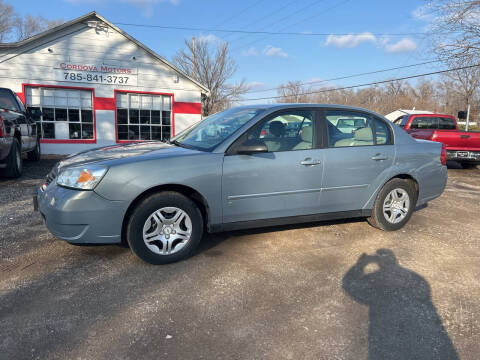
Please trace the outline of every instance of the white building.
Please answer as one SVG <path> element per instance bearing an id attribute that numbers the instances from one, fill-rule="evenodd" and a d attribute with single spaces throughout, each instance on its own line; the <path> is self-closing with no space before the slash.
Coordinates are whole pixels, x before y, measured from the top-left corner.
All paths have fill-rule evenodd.
<path id="1" fill-rule="evenodd" d="M 0 44 L 0 86 L 13 89 L 29 108 L 40 108 L 43 114 L 41 118 L 42 136 L 41 145 L 43 154 L 68 154 L 89 148 L 126 142 L 148 140 L 165 140 L 201 119 L 201 100 L 208 90 L 151 50 L 97 14 L 93 12 L 25 40 L 15 43 Z"/>

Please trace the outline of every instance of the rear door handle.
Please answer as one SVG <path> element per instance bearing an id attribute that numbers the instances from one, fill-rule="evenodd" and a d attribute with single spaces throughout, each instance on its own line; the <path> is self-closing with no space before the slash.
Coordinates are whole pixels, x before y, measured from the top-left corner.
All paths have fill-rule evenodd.
<path id="1" fill-rule="evenodd" d="M 470 135 L 461 135 L 461 137 L 460 135 L 461 139 L 466 139 L 470 138 Z"/>
<path id="2" fill-rule="evenodd" d="M 308 166 L 318 165 L 322 163 L 321 162 L 320 160 L 316 160 L 311 158 L 307 158 L 300 162 L 301 165 Z"/>
<path id="3" fill-rule="evenodd" d="M 387 160 L 389 158 L 386 155 L 378 153 L 379 154 L 374 155 L 371 159 L 377 161 L 383 160 Z"/>

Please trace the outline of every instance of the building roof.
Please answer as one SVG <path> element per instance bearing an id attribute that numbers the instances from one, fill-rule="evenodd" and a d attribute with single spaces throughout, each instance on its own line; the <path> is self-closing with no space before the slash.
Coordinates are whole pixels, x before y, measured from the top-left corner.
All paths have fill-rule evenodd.
<path id="1" fill-rule="evenodd" d="M 144 50 L 152 56 L 169 67 L 194 83 L 207 93 L 209 93 L 209 89 L 191 77 L 186 74 L 175 66 L 162 57 L 142 43 L 125 32 L 94 11 L 91 12 L 72 20 L 51 28 L 38 34 L 23 40 L 17 42 L 7 43 L 0 43 L 0 49 L 12 49 L 19 48 L 43 39 L 61 30 L 66 29 L 76 24 L 94 20 L 100 21 L 104 23 L 121 34 Z"/>

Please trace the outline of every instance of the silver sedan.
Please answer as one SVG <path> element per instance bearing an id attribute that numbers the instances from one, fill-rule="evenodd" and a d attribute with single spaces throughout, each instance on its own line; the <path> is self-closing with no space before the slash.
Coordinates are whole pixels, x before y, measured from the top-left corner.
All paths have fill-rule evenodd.
<path id="1" fill-rule="evenodd" d="M 110 146 L 73 155 L 59 162 L 38 191 L 35 200 L 49 230 L 57 237 L 73 244 L 127 243 L 136 255 L 150 263 L 161 264 L 177 261 L 190 255 L 198 245 L 204 233 L 246 228 L 364 216 L 373 227 L 388 231 L 399 229 L 407 223 L 416 207 L 442 194 L 447 181 L 446 152 L 439 143 L 416 140 L 381 116 L 365 109 L 343 106 L 304 104 L 279 104 L 274 105 L 237 107 L 211 116 L 180 133 L 168 143 L 152 142 Z M 345 123 L 353 125 L 346 132 Z"/>

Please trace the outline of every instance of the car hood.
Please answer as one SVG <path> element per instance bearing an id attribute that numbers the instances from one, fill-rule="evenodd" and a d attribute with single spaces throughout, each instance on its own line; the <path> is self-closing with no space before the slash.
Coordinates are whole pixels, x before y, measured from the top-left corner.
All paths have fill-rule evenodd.
<path id="1" fill-rule="evenodd" d="M 101 163 L 107 165 L 120 162 L 134 160 L 131 158 L 158 158 L 168 156 L 179 156 L 199 152 L 196 150 L 188 149 L 161 142 L 144 142 L 140 143 L 133 143 L 109 146 L 100 148 L 93 149 L 73 154 L 62 160 L 58 163 L 58 169 L 69 167 L 80 166 L 91 163 Z"/>

